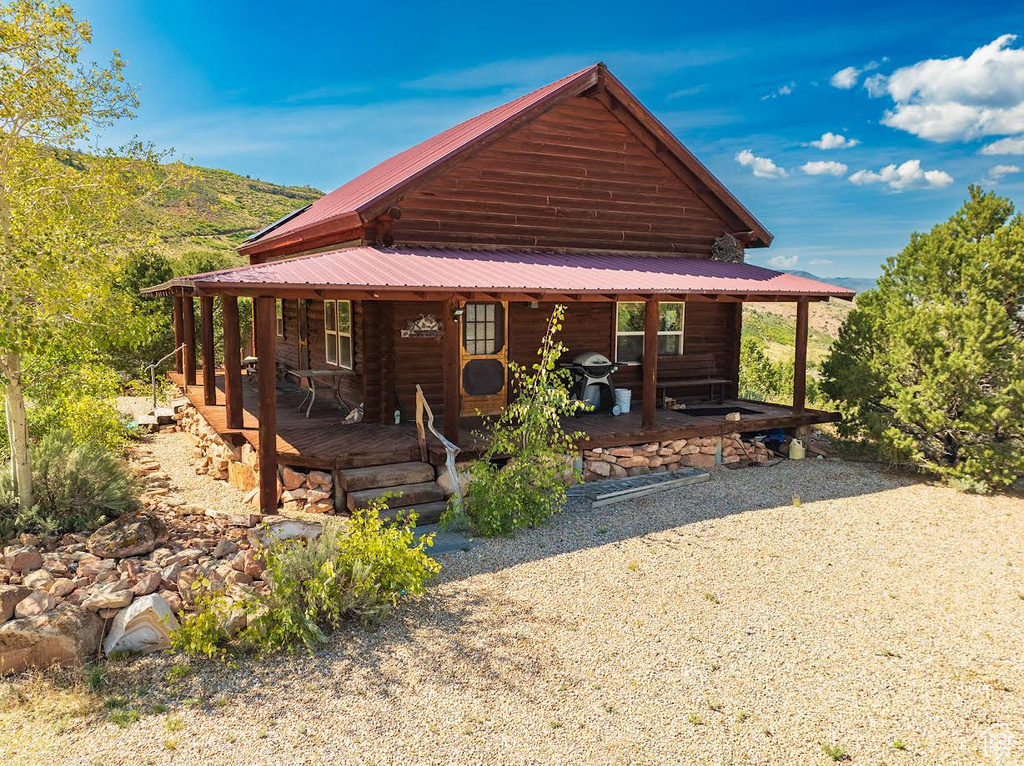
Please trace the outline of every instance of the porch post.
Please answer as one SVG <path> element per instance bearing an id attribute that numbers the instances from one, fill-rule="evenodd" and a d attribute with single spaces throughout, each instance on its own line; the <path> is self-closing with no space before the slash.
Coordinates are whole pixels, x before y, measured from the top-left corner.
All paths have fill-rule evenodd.
<path id="1" fill-rule="evenodd" d="M 222 307 L 224 334 L 225 399 L 227 427 L 231 429 L 241 429 L 243 425 L 243 410 L 242 395 L 239 310 L 237 298 L 233 296 L 222 296 Z"/>
<path id="2" fill-rule="evenodd" d="M 183 317 L 183 300 L 181 296 L 175 295 L 173 298 L 173 321 L 175 352 L 175 369 L 178 374 L 183 374 L 184 370 L 184 360 L 183 351 L 179 349 L 184 340 Z"/>
<path id="3" fill-rule="evenodd" d="M 458 304 L 453 296 L 445 301 L 443 311 L 442 368 L 444 418 L 444 435 L 455 444 L 459 443 L 460 416 L 459 371 L 460 324 L 455 321 L 454 313 Z"/>
<path id="4" fill-rule="evenodd" d="M 182 298 L 183 318 L 184 366 L 184 373 L 186 386 L 195 386 L 197 381 L 196 372 L 196 344 L 195 323 L 194 302 L 192 297 L 186 296 Z"/>
<path id="5" fill-rule="evenodd" d="M 797 303 L 794 375 L 793 414 L 802 414 L 805 408 L 806 386 L 806 363 L 808 334 L 809 300 L 805 298 L 800 298 Z"/>
<path id="6" fill-rule="evenodd" d="M 253 298 L 256 321 L 254 330 L 256 351 L 258 359 L 259 479 L 259 490 L 261 513 L 271 515 L 277 512 L 277 493 L 278 473 L 276 444 L 277 432 L 276 389 L 276 322 L 275 299 L 271 297 Z"/>
<path id="7" fill-rule="evenodd" d="M 213 320 L 213 296 L 200 296 L 200 303 L 202 368 L 204 377 L 203 388 L 205 405 L 210 406 L 216 405 L 216 381 L 215 348 Z"/>
<path id="8" fill-rule="evenodd" d="M 643 374 L 642 401 L 642 429 L 650 429 L 654 427 L 656 406 L 658 345 L 659 310 L 659 301 L 655 299 L 648 299 L 645 305 L 644 348 L 642 360 Z"/>

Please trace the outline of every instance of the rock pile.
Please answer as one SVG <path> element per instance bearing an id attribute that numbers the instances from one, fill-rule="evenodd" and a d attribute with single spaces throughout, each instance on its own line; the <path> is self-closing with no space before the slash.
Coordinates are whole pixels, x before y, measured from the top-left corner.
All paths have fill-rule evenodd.
<path id="1" fill-rule="evenodd" d="M 262 579 L 265 567 L 258 553 L 260 539 L 318 535 L 318 524 L 256 514 L 231 514 L 182 503 L 170 495 L 169 478 L 145 452 L 137 453 L 134 466 L 144 485 L 139 512 L 127 514 L 89 534 L 67 534 L 59 538 L 25 534 L 5 545 L 0 563 L 0 673 L 97 656 L 101 645 L 106 654 L 123 651 L 149 652 L 169 647 L 169 633 L 177 624 L 176 615 L 193 608 L 197 581 L 206 580 L 213 589 L 237 600 L 268 592 L 270 585 Z"/>
<path id="2" fill-rule="evenodd" d="M 770 457 L 770 452 L 762 443 L 744 441 L 739 433 L 722 436 L 699 437 L 625 446 L 587 449 L 583 451 L 585 481 L 640 475 L 671 470 L 683 466 L 709 468 L 719 463 L 730 464 L 745 459 L 765 463 Z"/>
<path id="3" fill-rule="evenodd" d="M 247 500 L 258 506 L 259 461 L 257 453 L 247 441 L 237 446 L 225 441 L 192 405 L 188 405 L 174 416 L 178 428 L 190 436 L 193 442 L 197 474 L 210 476 L 227 482 L 236 488 L 248 492 Z M 280 470 L 279 493 L 279 504 L 284 512 L 334 513 L 334 482 L 331 474 L 323 471 L 308 471 L 282 466 Z"/>

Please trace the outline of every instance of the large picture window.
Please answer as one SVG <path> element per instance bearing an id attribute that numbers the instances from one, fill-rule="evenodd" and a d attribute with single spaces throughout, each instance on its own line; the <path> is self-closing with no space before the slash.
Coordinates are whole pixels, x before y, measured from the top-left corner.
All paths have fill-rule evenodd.
<path id="1" fill-rule="evenodd" d="M 645 305 L 641 302 L 619 302 L 617 306 L 616 327 L 616 361 L 623 363 L 638 362 L 642 361 L 644 342 Z M 659 355 L 681 355 L 683 351 L 684 304 L 680 302 L 659 302 L 659 316 L 658 343 Z"/>
<path id="2" fill-rule="evenodd" d="M 353 369 L 352 318 L 351 301 L 324 301 L 325 315 L 326 363 L 348 369 Z"/>

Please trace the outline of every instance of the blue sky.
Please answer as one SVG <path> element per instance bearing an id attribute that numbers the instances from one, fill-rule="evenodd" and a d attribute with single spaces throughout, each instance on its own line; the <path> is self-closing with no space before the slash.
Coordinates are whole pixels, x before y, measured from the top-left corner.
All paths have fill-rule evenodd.
<path id="1" fill-rule="evenodd" d="M 955 211 L 971 182 L 982 182 L 1024 205 L 1024 2 L 860 2 L 845 9 L 838 4 L 782 3 L 409 3 L 366 4 L 109 0 L 79 0 L 75 8 L 94 24 L 94 59 L 115 47 L 130 61 L 129 78 L 141 87 L 142 106 L 136 121 L 118 128 L 113 138 L 136 134 L 190 161 L 282 183 L 334 188 L 365 169 L 444 128 L 601 59 L 776 235 L 773 247 L 748 254 L 754 263 L 809 270 L 823 276 L 877 276 L 882 260 L 902 248 L 912 231 L 925 229 Z"/>

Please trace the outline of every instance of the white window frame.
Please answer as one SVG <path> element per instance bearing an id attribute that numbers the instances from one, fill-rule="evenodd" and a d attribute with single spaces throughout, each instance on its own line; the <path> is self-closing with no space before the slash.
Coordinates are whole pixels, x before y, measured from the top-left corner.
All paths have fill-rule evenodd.
<path id="1" fill-rule="evenodd" d="M 658 330 L 658 336 L 679 336 L 679 350 L 678 355 L 683 355 L 684 351 L 685 303 L 680 301 L 659 302 L 659 327 L 661 322 L 661 312 L 663 307 L 680 305 L 680 330 Z M 613 317 L 613 325 L 615 338 L 614 353 L 618 363 L 619 343 L 619 336 L 644 336 L 644 331 L 619 331 L 619 306 L 624 305 L 645 305 L 640 301 L 620 301 L 615 303 L 615 309 Z M 622 362 L 622 364 L 641 364 L 643 360 Z"/>
<path id="2" fill-rule="evenodd" d="M 352 327 L 354 320 L 352 305 L 352 300 L 339 300 L 337 301 L 324 301 L 325 360 L 327 364 L 349 370 L 354 369 L 354 345 Z M 339 306 L 346 303 L 348 307 L 348 330 L 344 332 L 341 328 Z M 348 338 L 348 354 L 347 359 L 342 359 L 342 338 Z M 334 328 L 330 328 L 329 317 L 334 319 Z M 334 359 L 332 362 L 330 353 L 333 348 L 334 354 Z"/>
<path id="3" fill-rule="evenodd" d="M 283 300 L 278 298 L 275 302 L 276 328 L 276 336 L 284 338 L 284 323 Z"/>

